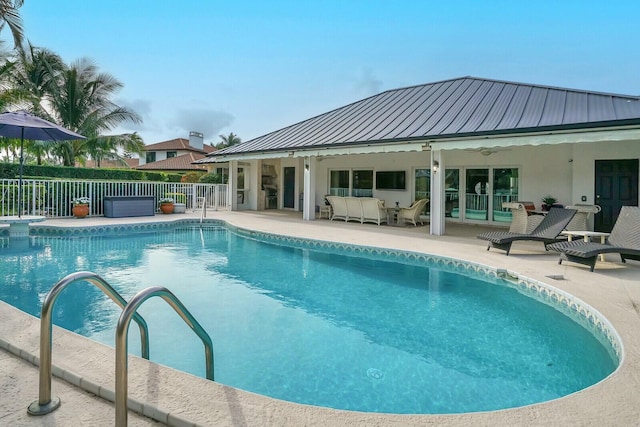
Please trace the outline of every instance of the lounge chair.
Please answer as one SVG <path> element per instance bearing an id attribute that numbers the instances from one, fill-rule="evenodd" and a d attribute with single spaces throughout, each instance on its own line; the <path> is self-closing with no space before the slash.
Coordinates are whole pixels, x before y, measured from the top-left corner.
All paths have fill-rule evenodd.
<path id="1" fill-rule="evenodd" d="M 423 226 L 424 222 L 420 219 L 420 215 L 425 205 L 428 203 L 429 199 L 421 199 L 414 202 L 411 206 L 407 208 L 401 207 L 398 216 L 398 222 L 409 222 L 416 226 L 419 221 Z"/>
<path id="2" fill-rule="evenodd" d="M 513 241 L 540 241 L 544 243 L 546 249 L 549 244 L 561 241 L 565 239 L 558 237 L 576 213 L 574 209 L 552 208 L 539 225 L 530 233 L 514 233 L 506 231 L 499 231 L 483 233 L 476 237 L 480 239 L 489 241 L 488 250 L 492 247 L 506 251 L 508 257 Z"/>
<path id="3" fill-rule="evenodd" d="M 590 266 L 590 271 L 593 272 L 598 255 L 608 253 L 619 253 L 624 264 L 628 259 L 640 261 L 640 207 L 623 206 L 606 244 L 601 243 L 578 241 L 570 241 L 549 245 L 549 249 L 560 252 L 559 265 L 565 260 Z"/>
<path id="4" fill-rule="evenodd" d="M 346 202 L 344 197 L 334 196 L 326 196 L 327 201 L 331 204 L 332 210 L 332 215 L 330 220 L 339 219 L 347 220 L 347 207 Z"/>

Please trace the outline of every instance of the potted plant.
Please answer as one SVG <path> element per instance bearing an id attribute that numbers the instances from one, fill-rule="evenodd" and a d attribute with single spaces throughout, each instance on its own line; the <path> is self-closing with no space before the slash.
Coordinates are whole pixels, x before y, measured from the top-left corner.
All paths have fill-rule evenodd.
<path id="1" fill-rule="evenodd" d="M 169 214 L 173 213 L 174 209 L 174 199 L 169 197 L 164 197 L 159 200 L 160 211 L 164 214 Z"/>
<path id="2" fill-rule="evenodd" d="M 173 198 L 174 202 L 174 208 L 173 213 L 186 213 L 186 201 L 187 199 L 186 194 L 178 192 L 173 192 L 171 193 L 166 193 L 165 196 L 167 198 Z"/>
<path id="3" fill-rule="evenodd" d="M 77 197 L 72 200 L 72 212 L 75 218 L 82 218 L 86 217 L 89 213 L 89 207 L 90 199 L 86 197 Z"/>
<path id="4" fill-rule="evenodd" d="M 549 211 L 549 210 L 552 206 L 556 204 L 557 200 L 555 197 L 548 195 L 542 198 L 542 210 L 545 211 Z"/>

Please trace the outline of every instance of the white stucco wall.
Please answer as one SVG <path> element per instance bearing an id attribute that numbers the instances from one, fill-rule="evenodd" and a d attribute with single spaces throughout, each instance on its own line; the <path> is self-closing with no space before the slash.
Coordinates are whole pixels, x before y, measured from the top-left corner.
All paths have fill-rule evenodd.
<path id="1" fill-rule="evenodd" d="M 520 169 L 519 190 L 522 200 L 530 200 L 540 208 L 542 198 L 547 195 L 553 195 L 563 204 L 577 203 L 579 199 L 575 200 L 572 189 L 573 173 L 573 148 L 569 144 L 553 146 L 527 146 L 494 152 L 488 156 L 484 156 L 477 151 L 452 150 L 443 152 L 447 168 L 461 168 L 461 186 L 464 179 L 464 168 L 512 167 Z M 411 153 L 379 154 L 352 156 L 341 156 L 322 160 L 318 164 L 316 188 L 316 204 L 320 204 L 329 190 L 329 170 L 371 168 L 378 170 L 404 170 L 407 174 L 407 191 L 386 191 L 374 190 L 374 196 L 393 204 L 397 201 L 405 207 L 413 201 L 414 188 L 413 170 L 417 168 L 429 168 L 430 160 L 430 153 L 425 151 Z"/>
<path id="2" fill-rule="evenodd" d="M 594 203 L 594 160 L 640 158 L 640 141 L 632 142 L 607 142 L 529 146 L 514 147 L 496 150 L 489 155 L 482 155 L 478 150 L 444 150 L 442 154 L 446 168 L 457 168 L 461 170 L 460 185 L 464 189 L 465 169 L 488 168 L 505 168 L 510 167 L 519 169 L 519 199 L 533 202 L 540 209 L 543 196 L 551 195 L 558 199 L 558 203 L 565 205 L 583 203 L 590 204 Z M 407 189 L 402 191 L 373 190 L 373 196 L 386 201 L 389 206 L 393 206 L 397 201 L 401 206 L 406 206 L 413 202 L 414 188 L 414 170 L 418 168 L 429 168 L 431 154 L 428 150 L 423 152 L 346 155 L 319 158 L 316 164 L 314 205 L 324 204 L 324 197 L 329 191 L 329 171 L 334 170 L 347 170 L 370 169 L 377 171 L 404 170 L 407 178 Z M 304 187 L 304 158 L 296 157 L 285 158 L 264 160 L 262 162 L 274 165 L 278 175 L 278 185 L 279 193 L 278 208 L 282 208 L 283 184 L 283 167 L 296 167 L 295 209 L 299 210 L 299 196 Z M 260 184 L 254 177 L 252 184 Z M 259 166 L 251 164 L 257 170 Z M 254 201 L 249 208 L 254 208 Z"/>

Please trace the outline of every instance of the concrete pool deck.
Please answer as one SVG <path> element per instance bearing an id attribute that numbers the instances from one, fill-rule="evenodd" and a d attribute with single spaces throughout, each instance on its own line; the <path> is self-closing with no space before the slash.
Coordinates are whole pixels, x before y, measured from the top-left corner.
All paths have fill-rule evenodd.
<path id="1" fill-rule="evenodd" d="M 637 425 L 640 419 L 640 308 L 640 263 L 631 261 L 621 265 L 618 255 L 607 255 L 607 262 L 598 262 L 594 274 L 585 267 L 570 263 L 557 264 L 558 253 L 545 252 L 541 243 L 515 242 L 510 257 L 498 250 L 486 251 L 486 243 L 474 237 L 486 227 L 447 224 L 447 236 L 429 236 L 427 227 L 395 227 L 322 220 L 304 222 L 298 212 L 266 211 L 262 212 L 208 212 L 208 219 L 222 219 L 237 227 L 284 235 L 437 254 L 510 270 L 568 292 L 595 308 L 610 321 L 620 336 L 624 346 L 624 362 L 614 374 L 592 387 L 554 401 L 501 411 L 452 415 L 394 415 L 351 412 L 296 404 L 268 398 L 211 382 L 133 357 L 129 358 L 129 397 L 140 411 L 170 425 L 296 426 L 447 425 L 455 426 L 500 425 Z M 44 417 L 29 417 L 25 409 L 37 396 L 38 370 L 32 363 L 39 354 L 39 321 L 3 303 L 0 308 L 0 386 L 0 424 L 37 426 L 62 425 L 113 425 L 115 411 L 111 403 L 93 395 L 111 396 L 114 385 L 114 349 L 54 327 L 53 363 L 68 381 L 54 378 L 52 394 L 61 398 L 62 408 Z M 39 224 L 60 227 L 71 227 L 167 221 L 199 216 L 193 214 L 132 218 L 51 219 Z M 130 412 L 130 425 L 150 425 L 156 422 Z M 79 384 L 94 394 L 72 385 Z"/>

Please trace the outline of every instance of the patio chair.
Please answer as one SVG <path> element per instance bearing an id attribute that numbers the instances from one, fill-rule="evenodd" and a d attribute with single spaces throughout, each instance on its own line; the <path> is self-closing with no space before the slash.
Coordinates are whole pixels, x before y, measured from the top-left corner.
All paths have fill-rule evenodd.
<path id="1" fill-rule="evenodd" d="M 509 232 L 515 233 L 528 234 L 532 232 L 540 223 L 543 220 L 544 216 L 540 215 L 531 215 L 527 206 L 527 204 L 532 202 L 505 202 L 501 204 L 503 208 L 510 208 L 512 215 L 512 219 Z"/>
<path id="2" fill-rule="evenodd" d="M 336 196 L 326 196 L 327 201 L 331 204 L 332 210 L 332 215 L 330 220 L 339 219 L 347 220 L 347 206 L 344 197 Z"/>
<path id="3" fill-rule="evenodd" d="M 573 205 L 565 207 L 568 208 L 577 210 L 577 213 L 567 226 L 565 230 L 572 231 L 585 231 L 590 229 L 588 224 L 590 215 L 599 213 L 602 208 L 598 205 Z"/>
<path id="4" fill-rule="evenodd" d="M 565 260 L 589 266 L 591 272 L 593 272 L 598 255 L 608 253 L 619 253 L 623 264 L 628 259 L 640 261 L 640 207 L 623 206 L 606 243 L 600 243 L 580 241 L 570 241 L 549 245 L 549 249 L 560 252 L 559 265 Z"/>
<path id="5" fill-rule="evenodd" d="M 514 233 L 506 231 L 498 231 L 483 233 L 477 236 L 478 239 L 490 241 L 487 250 L 492 247 L 506 251 L 508 257 L 513 241 L 540 241 L 544 243 L 546 249 L 549 244 L 561 241 L 565 238 L 558 237 L 576 213 L 576 210 L 570 209 L 552 208 L 536 228 L 530 233 Z"/>
<path id="6" fill-rule="evenodd" d="M 420 215 L 425 205 L 428 203 L 429 199 L 421 199 L 414 202 L 409 208 L 401 207 L 398 216 L 398 222 L 409 222 L 416 226 L 418 221 L 422 225 L 424 225 L 423 221 L 421 220 Z"/>

